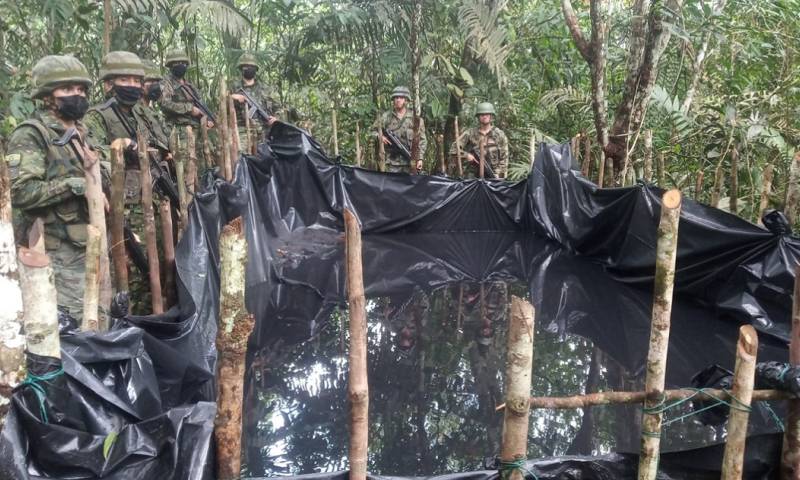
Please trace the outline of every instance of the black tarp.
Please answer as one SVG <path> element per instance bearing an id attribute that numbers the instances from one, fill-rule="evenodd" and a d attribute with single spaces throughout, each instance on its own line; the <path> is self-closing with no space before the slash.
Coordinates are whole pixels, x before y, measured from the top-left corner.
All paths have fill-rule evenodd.
<path id="1" fill-rule="evenodd" d="M 28 386 L 17 392 L 0 444 L 0 472 L 7 478 L 210 478 L 216 323 L 218 304 L 218 238 L 221 226 L 238 215 L 244 216 L 249 247 L 246 302 L 258 321 L 250 343 L 250 358 L 269 350 L 276 340 L 299 343 L 319 333 L 333 308 L 343 305 L 342 208 L 349 208 L 357 215 L 365 235 L 365 282 L 368 295 L 388 294 L 412 287 L 425 288 L 460 280 L 523 279 L 528 282 L 538 317 L 554 327 L 592 337 L 632 372 L 641 369 L 647 336 L 648 286 L 652 281 L 660 189 L 645 185 L 619 189 L 599 189 L 571 169 L 567 146 L 541 146 L 531 176 L 518 183 L 477 180 L 460 181 L 434 176 L 379 173 L 332 163 L 312 138 L 293 126 L 275 125 L 272 146 L 238 164 L 232 185 L 208 175 L 190 210 L 190 223 L 176 250 L 180 305 L 162 317 L 129 317 L 104 334 L 79 333 L 63 336 L 63 376 L 45 386 L 50 424 L 41 421 L 37 399 Z M 730 347 L 739 323 L 751 323 L 762 333 L 762 360 L 779 360 L 786 355 L 792 287 L 800 248 L 797 238 L 772 233 L 729 214 L 685 199 L 680 226 L 675 322 L 693 327 L 696 334 L 671 340 L 669 383 L 687 385 L 686 375 L 714 362 L 731 363 Z M 624 478 L 636 464 L 628 454 L 593 458 L 564 458 L 535 463 L 541 478 L 558 478 L 546 472 L 568 471 L 572 478 Z M 772 440 L 747 451 L 752 474 L 765 478 L 773 470 L 775 449 Z M 665 454 L 662 466 L 684 479 L 699 464 L 683 463 L 693 452 Z M 604 323 L 581 322 L 582 312 L 604 311 Z M 765 435 L 775 430 L 759 415 L 753 415 Z M 103 445 L 111 432 L 120 435 L 104 455 Z M 453 474 L 458 477 L 489 478 L 488 472 Z M 708 348 L 707 339 L 719 339 L 719 349 Z M 714 474 L 714 461 L 699 478 Z"/>

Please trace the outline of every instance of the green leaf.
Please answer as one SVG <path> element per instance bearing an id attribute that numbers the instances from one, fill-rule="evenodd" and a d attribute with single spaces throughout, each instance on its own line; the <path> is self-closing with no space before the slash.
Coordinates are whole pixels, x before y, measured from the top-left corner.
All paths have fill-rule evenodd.
<path id="1" fill-rule="evenodd" d="M 107 435 L 104 441 L 103 446 L 103 453 L 104 459 L 108 459 L 110 451 L 118 437 L 118 433 L 113 431 Z"/>
<path id="2" fill-rule="evenodd" d="M 460 67 L 459 72 L 461 77 L 469 86 L 473 86 L 474 85 L 474 81 L 472 76 L 464 67 Z"/>

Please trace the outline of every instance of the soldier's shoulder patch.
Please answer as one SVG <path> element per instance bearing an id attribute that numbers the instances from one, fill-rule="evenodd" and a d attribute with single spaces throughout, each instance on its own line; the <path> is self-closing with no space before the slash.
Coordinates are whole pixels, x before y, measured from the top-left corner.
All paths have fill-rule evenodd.
<path id="1" fill-rule="evenodd" d="M 9 166 L 15 166 L 20 164 L 21 160 L 21 154 L 17 153 L 12 153 L 14 154 L 8 154 L 5 156 L 5 160 Z"/>

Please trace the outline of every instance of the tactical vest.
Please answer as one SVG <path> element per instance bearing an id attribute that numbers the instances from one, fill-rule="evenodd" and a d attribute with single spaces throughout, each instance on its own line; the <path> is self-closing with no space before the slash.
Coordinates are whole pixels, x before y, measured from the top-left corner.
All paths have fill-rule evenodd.
<path id="1" fill-rule="evenodd" d="M 42 218 L 45 229 L 45 242 L 47 251 L 58 249 L 60 242 L 67 241 L 78 247 L 85 246 L 87 235 L 86 227 L 89 223 L 88 204 L 84 197 L 74 196 L 55 205 L 44 208 L 26 210 L 22 211 L 14 231 L 20 234 L 19 239 L 27 238 L 28 231 L 36 218 Z M 69 144 L 62 147 L 53 144 L 53 140 L 58 140 L 60 136 L 37 119 L 30 119 L 21 123 L 17 128 L 28 126 L 38 131 L 47 147 L 46 156 L 46 178 L 50 181 L 59 177 L 68 178 L 85 178 L 85 174 L 82 160 Z M 63 171 L 53 171 L 59 167 L 64 167 Z"/>

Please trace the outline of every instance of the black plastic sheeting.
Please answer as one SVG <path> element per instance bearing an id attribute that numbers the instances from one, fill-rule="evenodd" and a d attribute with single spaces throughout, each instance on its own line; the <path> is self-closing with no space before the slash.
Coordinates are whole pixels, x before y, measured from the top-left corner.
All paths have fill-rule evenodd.
<path id="1" fill-rule="evenodd" d="M 497 278 L 529 280 L 538 320 L 591 337 L 631 371 L 641 371 L 648 326 L 640 321 L 650 308 L 646 288 L 652 281 L 660 191 L 650 186 L 600 190 L 571 169 L 568 146 L 540 147 L 532 175 L 518 183 L 379 173 L 332 163 L 314 140 L 300 129 L 280 123 L 272 128 L 272 147 L 239 163 L 232 185 L 208 175 L 190 210 L 189 226 L 176 250 L 180 305 L 161 317 L 130 317 L 118 322 L 110 333 L 66 333 L 62 338 L 64 375 L 44 385 L 49 424 L 42 421 L 38 399 L 29 386 L 17 390 L 0 442 L 0 477 L 5 478 L 150 478 L 211 479 L 216 319 L 218 308 L 218 238 L 222 225 L 242 214 L 249 243 L 247 303 L 257 320 L 250 351 L 250 362 L 277 342 L 301 342 L 317 334 L 335 307 L 343 304 L 342 208 L 351 208 L 363 226 L 366 294 L 376 295 L 470 279 L 481 282 Z M 763 334 L 759 360 L 785 361 L 792 287 L 800 249 L 797 238 L 772 233 L 718 210 L 684 199 L 679 241 L 676 323 L 689 322 L 698 334 L 671 342 L 668 382 L 685 386 L 693 373 L 721 357 L 733 357 L 729 348 L 738 324 L 751 323 Z M 572 457 L 535 461 L 529 466 L 542 478 L 627 478 L 635 469 L 635 454 L 614 454 L 597 457 Z M 721 452 L 719 445 L 663 455 L 664 478 L 714 478 Z M 777 434 L 754 414 L 764 438 L 747 451 L 748 478 L 767 478 L 774 471 Z M 608 325 L 581 324 L 580 311 L 606 310 Z M 493 479 L 494 471 L 452 474 L 448 478 Z M 58 367 L 42 359 L 32 370 L 44 373 Z M 724 339 L 719 350 L 707 346 L 707 338 Z M 344 476 L 339 473 L 308 477 L 330 479 Z M 609 273 L 619 282 L 608 283 Z"/>

